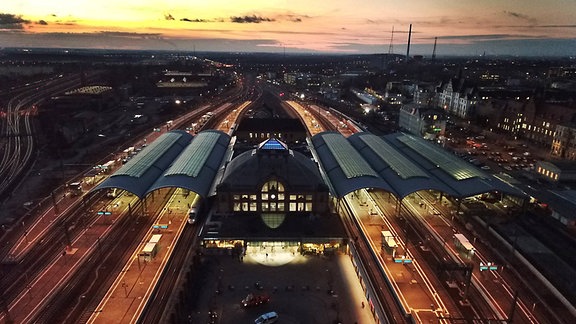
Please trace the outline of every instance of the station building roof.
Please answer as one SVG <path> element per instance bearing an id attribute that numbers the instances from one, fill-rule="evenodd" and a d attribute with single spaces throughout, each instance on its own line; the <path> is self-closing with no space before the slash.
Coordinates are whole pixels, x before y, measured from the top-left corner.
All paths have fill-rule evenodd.
<path id="1" fill-rule="evenodd" d="M 225 154 L 230 137 L 223 132 L 212 130 L 200 132 L 195 136 L 181 130 L 175 130 L 163 134 L 157 139 L 151 143 L 108 178 L 90 191 L 92 192 L 104 189 L 116 188 L 128 191 L 142 199 L 149 193 L 155 190 L 166 187 L 179 187 L 194 191 L 200 195 L 206 197 Z"/>
<path id="2" fill-rule="evenodd" d="M 244 189 L 248 191 L 261 186 L 272 176 L 276 177 L 293 191 L 306 190 L 313 191 L 322 188 L 327 189 L 316 164 L 303 154 L 289 149 L 287 145 L 279 140 L 272 138 L 263 142 L 256 148 L 242 153 L 230 161 L 225 171 L 221 184 L 237 190 Z"/>
<path id="3" fill-rule="evenodd" d="M 401 199 L 416 191 L 429 189 L 436 190 L 457 198 L 463 198 L 487 192 L 497 191 L 521 197 L 525 195 L 522 191 L 505 183 L 428 141 L 408 134 L 396 133 L 380 137 L 370 133 L 357 133 L 347 138 L 335 132 L 324 132 L 313 136 L 312 141 L 314 151 L 333 193 L 340 198 L 355 190 L 366 188 L 378 188 L 392 193 Z"/>

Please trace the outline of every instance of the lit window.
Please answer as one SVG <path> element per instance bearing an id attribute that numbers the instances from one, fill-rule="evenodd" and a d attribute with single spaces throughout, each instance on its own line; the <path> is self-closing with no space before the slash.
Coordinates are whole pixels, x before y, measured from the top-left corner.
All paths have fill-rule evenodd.
<path id="1" fill-rule="evenodd" d="M 297 205 L 297 211 L 304 211 L 304 203 L 302 202 L 298 202 Z"/>

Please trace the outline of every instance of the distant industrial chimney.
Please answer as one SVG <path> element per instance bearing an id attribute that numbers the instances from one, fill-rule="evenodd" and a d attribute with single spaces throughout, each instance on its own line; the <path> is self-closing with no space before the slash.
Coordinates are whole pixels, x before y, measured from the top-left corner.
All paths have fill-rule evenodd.
<path id="1" fill-rule="evenodd" d="M 432 59 L 434 61 L 436 57 L 436 53 L 437 41 L 437 37 L 435 37 L 434 46 L 433 48 Z"/>
<path id="2" fill-rule="evenodd" d="M 409 30 L 409 34 L 408 41 L 406 57 L 406 61 L 408 61 L 410 57 L 410 50 L 411 40 L 411 36 L 412 24 L 410 24 Z"/>

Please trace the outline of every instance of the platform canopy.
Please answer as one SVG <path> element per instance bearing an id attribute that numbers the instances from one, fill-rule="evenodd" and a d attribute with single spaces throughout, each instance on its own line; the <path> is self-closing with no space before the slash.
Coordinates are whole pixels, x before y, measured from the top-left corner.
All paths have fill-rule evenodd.
<path id="1" fill-rule="evenodd" d="M 320 163 L 321 168 L 321 172 L 328 183 L 333 195 L 338 197 L 342 197 L 349 193 L 362 188 L 378 188 L 390 192 L 394 192 L 393 188 L 376 172 L 364 158 L 351 144 L 344 136 L 337 132 L 323 132 L 312 137 L 313 148 L 317 159 Z"/>
<path id="2" fill-rule="evenodd" d="M 335 132 L 323 132 L 312 137 L 313 150 L 332 191 L 338 197 L 342 197 L 350 192 L 360 189 L 375 188 L 387 191 L 402 199 L 411 193 L 422 190 L 436 190 L 457 198 L 463 198 L 487 192 L 500 192 L 521 197 L 526 196 L 522 191 L 500 180 L 429 141 L 404 133 L 396 133 L 383 136 L 377 136 L 368 132 L 358 133 L 346 138 Z"/>
<path id="3" fill-rule="evenodd" d="M 116 188 L 128 191 L 143 199 L 146 195 L 155 190 L 166 187 L 175 187 L 187 189 L 206 197 L 213 182 L 217 171 L 224 158 L 230 138 L 227 134 L 219 131 L 211 130 L 201 132 L 194 136 L 182 130 L 175 130 L 163 134 L 157 139 L 142 150 L 108 178 L 90 191 L 93 192 L 104 189 Z"/>
<path id="4" fill-rule="evenodd" d="M 197 193 L 203 197 L 207 196 L 225 155 L 230 141 L 230 137 L 222 132 L 214 130 L 207 130 L 197 134 L 192 141 L 181 153 L 174 161 L 173 163 L 151 187 L 148 191 L 149 192 L 166 187 L 175 187 L 184 188 Z"/>

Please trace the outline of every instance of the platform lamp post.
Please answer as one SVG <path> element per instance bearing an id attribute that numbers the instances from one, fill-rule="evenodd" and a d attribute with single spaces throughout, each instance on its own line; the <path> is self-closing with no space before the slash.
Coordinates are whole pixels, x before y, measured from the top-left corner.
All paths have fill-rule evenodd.
<path id="1" fill-rule="evenodd" d="M 62 220 L 61 225 L 64 231 L 66 246 L 67 249 L 71 247 L 71 241 L 70 234 L 67 227 L 65 222 L 63 221 Z"/>
<path id="2" fill-rule="evenodd" d="M 54 190 L 53 192 L 52 190 L 51 195 L 52 200 L 55 213 L 59 213 L 59 209 L 58 208 L 56 196 Z"/>

